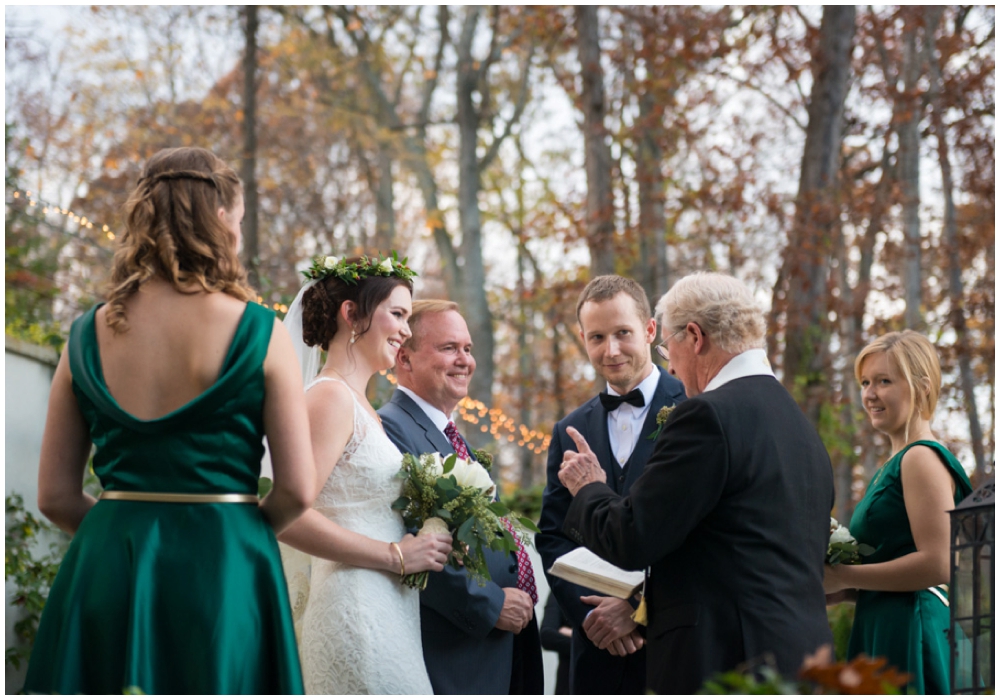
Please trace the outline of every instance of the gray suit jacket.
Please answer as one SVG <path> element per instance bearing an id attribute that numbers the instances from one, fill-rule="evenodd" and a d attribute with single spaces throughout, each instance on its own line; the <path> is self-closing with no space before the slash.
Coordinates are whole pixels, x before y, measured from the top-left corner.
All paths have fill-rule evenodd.
<path id="1" fill-rule="evenodd" d="M 515 554 L 507 555 L 487 549 L 486 558 L 492 580 L 482 587 L 461 569 L 448 566 L 441 572 L 430 574 L 427 588 L 421 592 L 421 624 L 424 659 L 435 694 L 507 694 L 510 688 L 513 651 L 513 634 L 494 628 L 504 601 L 503 587 L 517 587 L 517 563 Z M 386 433 L 402 452 L 417 455 L 429 452 L 452 454 L 454 450 L 450 442 L 416 403 L 402 391 L 396 390 L 388 403 L 379 410 Z"/>

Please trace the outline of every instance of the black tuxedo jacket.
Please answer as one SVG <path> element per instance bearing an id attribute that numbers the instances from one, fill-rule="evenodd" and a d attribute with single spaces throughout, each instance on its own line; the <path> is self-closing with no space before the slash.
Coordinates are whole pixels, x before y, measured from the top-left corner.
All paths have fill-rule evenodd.
<path id="1" fill-rule="evenodd" d="M 574 633 L 571 652 L 570 692 L 576 694 L 631 694 L 644 692 L 645 651 L 624 657 L 616 657 L 593 646 L 582 629 L 584 618 L 593 607 L 580 602 L 581 595 L 598 595 L 595 591 L 549 575 L 548 570 L 558 557 L 578 547 L 579 543 L 566 536 L 563 531 L 564 520 L 573 498 L 558 480 L 558 473 L 564 451 L 577 449 L 565 429 L 571 425 L 584 435 L 607 475 L 607 485 L 615 494 L 625 494 L 642 472 L 656 442 L 648 437 L 656 430 L 656 415 L 662 407 L 675 405 L 684 399 L 683 384 L 655 365 L 660 377 L 644 424 L 626 470 L 622 470 L 612 455 L 607 426 L 607 413 L 597 395 L 556 424 L 548 452 L 547 479 L 539 525 L 540 533 L 536 537 L 536 546 L 541 556 L 549 585 Z"/>
<path id="2" fill-rule="evenodd" d="M 420 595 L 421 632 L 425 663 L 435 694 L 507 694 L 510 688 L 515 635 L 495 628 L 504 600 L 502 588 L 517 586 L 517 556 L 486 549 L 485 554 L 491 580 L 482 587 L 463 570 L 447 565 L 443 571 L 429 573 L 427 588 Z M 445 456 L 455 453 L 451 443 L 416 403 L 405 393 L 396 389 L 388 403 L 378 411 L 386 433 L 402 452 L 416 455 L 437 451 Z"/>
<path id="3" fill-rule="evenodd" d="M 755 376 L 738 379 L 683 403 L 669 418 L 644 471 L 624 498 L 604 484 L 588 484 L 576 494 L 563 527 L 569 536 L 620 567 L 631 569 L 652 566 L 646 587 L 649 618 L 647 633 L 647 675 L 649 688 L 659 694 L 694 694 L 711 675 L 772 653 L 781 672 L 794 677 L 806 656 L 833 639 L 827 621 L 822 579 L 834 495 L 831 463 L 822 441 L 787 391 L 773 377 Z"/>

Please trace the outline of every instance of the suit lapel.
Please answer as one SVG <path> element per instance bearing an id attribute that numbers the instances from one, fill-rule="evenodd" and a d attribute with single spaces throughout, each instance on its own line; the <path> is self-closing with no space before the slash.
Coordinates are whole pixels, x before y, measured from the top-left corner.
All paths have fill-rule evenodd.
<path id="1" fill-rule="evenodd" d="M 397 389 L 390 400 L 396 404 L 409 415 L 413 420 L 424 432 L 426 442 L 433 447 L 427 451 L 436 451 L 445 456 L 454 452 L 454 448 L 443 432 L 438 429 L 424 411 L 405 393 Z"/>
<path id="2" fill-rule="evenodd" d="M 625 485 L 626 491 L 642 472 L 656 442 L 649 437 L 657 430 L 656 416 L 661 408 L 666 405 L 670 399 L 668 392 L 665 378 L 666 374 L 658 368 L 654 369 L 660 373 L 656 389 L 640 433 L 638 440 L 630 458 L 630 464 L 643 466 L 635 469 L 630 468 Z"/>

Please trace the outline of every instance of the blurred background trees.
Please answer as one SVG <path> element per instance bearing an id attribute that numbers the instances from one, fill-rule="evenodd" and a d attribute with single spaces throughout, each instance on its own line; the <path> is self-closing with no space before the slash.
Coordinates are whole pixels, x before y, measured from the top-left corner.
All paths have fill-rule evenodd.
<path id="1" fill-rule="evenodd" d="M 654 303 L 678 277 L 701 268 L 733 273 L 752 286 L 769 317 L 769 354 L 780 377 L 819 429 L 833 457 L 838 485 L 837 517 L 843 521 L 888 447 L 866 424 L 853 374 L 853 357 L 867 341 L 888 330 L 912 327 L 931 336 L 942 354 L 946 384 L 934 428 L 980 478 L 993 466 L 995 443 L 995 13 L 992 7 L 350 7 L 77 7 L 57 34 L 38 31 L 37 14 L 8 10 L 6 24 L 6 332 L 56 344 L 71 320 L 99 297 L 123 203 L 146 157 L 164 146 L 207 146 L 236 167 L 248 187 L 245 256 L 263 302 L 280 310 L 294 294 L 310 255 L 398 249 L 419 272 L 416 295 L 459 300 L 474 337 L 478 366 L 466 415 L 481 445 L 493 446 L 507 483 L 528 487 L 544 481 L 544 438 L 554 422 L 593 393 L 594 376 L 580 342 L 574 313 L 576 295 L 591 275 L 614 271 L 640 280 Z M 383 400 L 391 388 L 383 379 L 374 390 Z"/>

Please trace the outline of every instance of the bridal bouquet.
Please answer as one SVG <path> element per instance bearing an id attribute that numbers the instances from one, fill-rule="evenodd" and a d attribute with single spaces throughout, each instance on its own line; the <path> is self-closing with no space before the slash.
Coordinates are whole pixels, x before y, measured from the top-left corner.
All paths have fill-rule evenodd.
<path id="1" fill-rule="evenodd" d="M 859 562 L 862 555 L 867 556 L 875 552 L 874 548 L 868 545 L 858 543 L 846 527 L 840 524 L 835 518 L 830 517 L 830 536 L 825 563 L 832 565 L 843 564 L 854 564 Z"/>
<path id="2" fill-rule="evenodd" d="M 485 559 L 484 548 L 511 553 L 517 550 L 515 535 L 524 542 L 529 532 L 539 532 L 533 521 L 513 513 L 501 503 L 493 500 L 495 486 L 485 468 L 477 462 L 461 459 L 454 455 L 443 458 L 438 452 L 419 455 L 405 454 L 398 477 L 404 480 L 401 497 L 390 506 L 401 512 L 404 523 L 408 528 L 416 528 L 421 532 L 447 532 L 453 535 L 453 549 L 449 557 L 449 563 L 462 566 L 482 585 L 490 578 Z M 428 572 L 404 575 L 401 580 L 412 588 L 426 588 Z"/>

